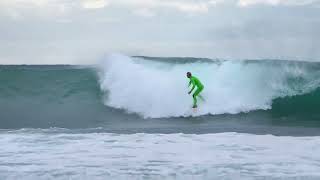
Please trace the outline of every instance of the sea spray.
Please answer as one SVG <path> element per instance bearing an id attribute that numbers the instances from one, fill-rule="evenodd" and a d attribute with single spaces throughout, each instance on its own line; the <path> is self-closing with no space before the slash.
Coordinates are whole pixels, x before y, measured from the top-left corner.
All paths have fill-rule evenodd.
<path id="1" fill-rule="evenodd" d="M 209 114 L 213 115 L 220 114 L 234 114 L 256 110 L 264 110 L 271 109 L 273 100 L 277 98 L 307 93 L 319 87 L 319 80 L 320 76 L 316 69 L 307 63 L 285 61 L 281 62 L 277 61 L 214 61 L 210 62 L 206 61 L 188 62 L 182 64 L 168 61 L 164 62 L 153 60 L 151 61 L 146 58 L 134 58 L 122 55 L 109 55 L 99 66 L 101 89 L 107 94 L 105 101 L 106 105 L 113 107 L 127 110 L 129 112 L 137 113 L 146 118 L 174 117 L 189 116 L 185 113 L 190 111 L 192 100 L 191 96 L 187 94 L 188 90 L 188 80 L 185 75 L 186 71 L 191 71 L 195 75 L 204 83 L 205 87 L 202 95 L 207 100 L 199 104 L 200 107 L 195 116 Z"/>

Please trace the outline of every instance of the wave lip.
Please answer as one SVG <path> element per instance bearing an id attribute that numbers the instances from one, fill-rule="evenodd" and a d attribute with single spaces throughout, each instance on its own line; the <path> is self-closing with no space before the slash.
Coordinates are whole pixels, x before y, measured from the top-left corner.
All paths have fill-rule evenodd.
<path id="1" fill-rule="evenodd" d="M 312 92 L 320 86 L 320 67 L 311 63 L 286 61 L 216 61 L 196 61 L 180 63 L 151 59 L 139 57 L 134 58 L 122 55 L 109 55 L 99 67 L 100 87 L 106 93 L 105 104 L 109 106 L 126 110 L 131 113 L 137 113 L 146 118 L 174 117 L 197 116 L 209 114 L 213 115 L 220 114 L 234 114 L 258 110 L 264 110 L 271 109 L 273 101 L 278 98 L 295 96 Z M 199 110 L 195 114 L 191 110 L 192 98 L 187 94 L 188 90 L 187 86 L 188 80 L 185 76 L 186 71 L 191 71 L 195 75 L 203 82 L 205 88 L 202 94 L 206 101 L 204 102 L 199 102 Z"/>

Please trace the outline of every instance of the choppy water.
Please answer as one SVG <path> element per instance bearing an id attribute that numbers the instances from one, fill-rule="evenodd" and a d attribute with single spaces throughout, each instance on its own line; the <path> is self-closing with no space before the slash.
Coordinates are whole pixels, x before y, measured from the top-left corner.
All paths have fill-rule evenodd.
<path id="1" fill-rule="evenodd" d="M 19 179 L 107 179 L 197 179 L 265 179 L 279 178 L 283 179 L 300 178 L 320 178 L 320 137 L 278 137 L 270 135 L 256 135 L 232 133 L 210 134 L 197 135 L 191 134 L 110 134 L 106 133 L 72 134 L 60 133 L 56 130 L 43 132 L 39 130 L 23 130 L 1 133 L 0 145 L 5 147 L 0 152 L 0 178 Z"/>

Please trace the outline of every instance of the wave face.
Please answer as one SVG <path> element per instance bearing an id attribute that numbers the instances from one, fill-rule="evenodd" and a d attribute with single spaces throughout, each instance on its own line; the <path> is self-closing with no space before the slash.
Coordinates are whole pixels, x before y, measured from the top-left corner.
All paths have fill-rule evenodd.
<path id="1" fill-rule="evenodd" d="M 277 108 L 281 108 L 282 104 L 290 104 L 288 101 L 307 103 L 309 102 L 289 99 L 303 95 L 310 97 L 307 94 L 314 92 L 320 87 L 320 63 L 285 61 L 259 60 L 253 61 L 225 61 L 189 58 L 181 58 L 177 60 L 166 58 L 131 57 L 120 55 L 110 55 L 103 61 L 99 67 L 100 86 L 102 91 L 106 93 L 106 97 L 104 101 L 107 106 L 123 109 L 133 113 L 137 113 L 146 118 L 197 116 L 209 114 L 213 115 L 222 114 L 235 114 L 258 110 L 265 110 L 272 109 L 273 100 Z M 205 88 L 202 94 L 206 101 L 199 102 L 200 109 L 195 113 L 191 113 L 192 97 L 187 94 L 188 90 L 188 80 L 185 75 L 187 71 L 190 71 L 202 81 Z M 275 110 L 273 112 L 285 112 Z"/>

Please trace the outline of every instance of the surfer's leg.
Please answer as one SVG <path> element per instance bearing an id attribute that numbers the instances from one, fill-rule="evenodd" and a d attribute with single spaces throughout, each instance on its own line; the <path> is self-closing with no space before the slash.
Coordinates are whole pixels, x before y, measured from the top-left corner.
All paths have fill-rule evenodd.
<path id="1" fill-rule="evenodd" d="M 193 108 L 196 108 L 197 106 L 197 99 L 194 93 L 193 98 Z"/>
<path id="2" fill-rule="evenodd" d="M 197 107 L 197 97 L 203 89 L 204 88 L 198 88 L 193 95 L 193 107 Z"/>
<path id="3" fill-rule="evenodd" d="M 198 95 L 198 96 L 201 100 L 205 102 L 205 100 L 201 94 L 199 94 L 203 91 L 204 87 L 203 86 L 200 90 L 200 91 Z"/>
<path id="4" fill-rule="evenodd" d="M 201 88 L 197 88 L 197 89 L 193 95 L 193 100 L 194 102 L 193 107 L 197 107 L 197 96 L 201 93 L 204 88 L 203 87 Z"/>

